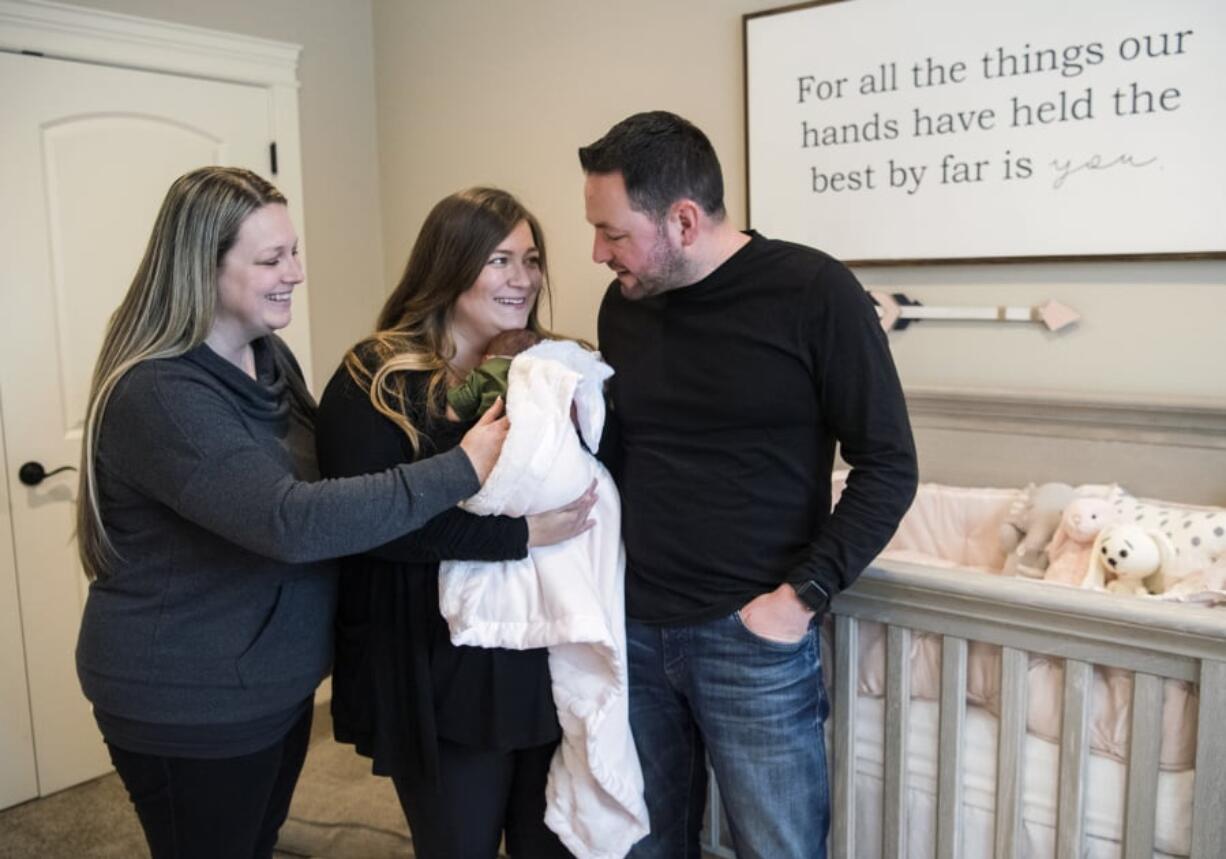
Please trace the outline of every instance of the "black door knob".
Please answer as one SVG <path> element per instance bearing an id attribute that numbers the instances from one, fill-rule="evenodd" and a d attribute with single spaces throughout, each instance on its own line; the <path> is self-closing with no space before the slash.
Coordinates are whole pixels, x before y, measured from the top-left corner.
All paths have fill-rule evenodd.
<path id="1" fill-rule="evenodd" d="M 41 463 L 34 461 L 29 461 L 20 466 L 18 476 L 20 481 L 25 485 L 33 487 L 38 485 L 46 478 L 65 471 L 77 471 L 75 467 L 66 465 L 47 472 Z"/>

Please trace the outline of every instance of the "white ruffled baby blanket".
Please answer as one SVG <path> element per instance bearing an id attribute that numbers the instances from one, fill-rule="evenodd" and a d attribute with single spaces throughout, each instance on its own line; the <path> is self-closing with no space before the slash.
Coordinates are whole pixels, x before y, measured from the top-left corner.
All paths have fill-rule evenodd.
<path id="1" fill-rule="evenodd" d="M 571 402 L 575 402 L 580 432 L 591 450 L 597 449 L 605 418 L 602 384 L 613 372 L 598 356 L 569 341 L 546 341 L 516 356 L 510 367 L 506 407 L 511 426 L 499 459 L 480 492 L 461 506 L 476 514 L 518 516 L 548 511 L 574 500 L 596 479 L 598 498 L 592 513 L 595 528 L 556 546 L 533 548 L 525 560 L 502 562 L 446 561 L 440 566 L 440 605 L 455 644 L 518 649 L 548 647 L 553 695 L 564 736 L 551 764 L 547 788 L 546 823 L 579 859 L 620 859 L 649 830 L 641 770 L 629 726 L 624 613 L 624 552 L 620 537 L 620 503 L 611 476 L 583 446 L 571 418 Z"/>

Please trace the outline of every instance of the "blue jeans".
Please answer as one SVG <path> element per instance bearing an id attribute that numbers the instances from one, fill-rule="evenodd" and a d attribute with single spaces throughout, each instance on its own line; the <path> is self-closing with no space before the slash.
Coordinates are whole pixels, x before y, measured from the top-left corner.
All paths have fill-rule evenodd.
<path id="1" fill-rule="evenodd" d="M 815 623 L 800 642 L 790 644 L 766 640 L 747 629 L 737 614 L 692 626 L 658 627 L 627 621 L 630 692 L 630 720 L 645 779 L 645 795 L 652 831 L 629 854 L 634 859 L 698 859 L 706 785 L 705 752 L 709 757 L 718 782 L 737 857 L 744 859 L 824 859 L 829 820 L 829 799 L 823 726 L 829 708 L 822 683 L 818 638 Z"/>

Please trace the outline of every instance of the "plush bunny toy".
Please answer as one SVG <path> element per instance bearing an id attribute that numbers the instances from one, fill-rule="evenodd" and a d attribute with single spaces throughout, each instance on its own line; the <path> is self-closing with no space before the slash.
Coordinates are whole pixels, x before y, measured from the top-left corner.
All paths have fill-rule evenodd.
<path id="1" fill-rule="evenodd" d="M 1092 551 L 1094 540 L 1103 528 L 1115 520 L 1114 510 L 1107 500 L 1099 498 L 1077 498 L 1064 509 L 1059 528 L 1045 550 L 1050 561 L 1042 579 L 1075 586 L 1082 583 L 1090 569 L 1093 560 Z"/>
<path id="2" fill-rule="evenodd" d="M 1112 524 L 1102 529 L 1092 547 L 1093 564 L 1083 583 L 1083 587 L 1101 589 L 1108 576 L 1115 577 L 1105 585 L 1108 591 L 1135 595 L 1151 593 L 1144 580 L 1171 566 L 1174 551 L 1169 539 L 1160 531 L 1144 529 L 1134 524 Z"/>

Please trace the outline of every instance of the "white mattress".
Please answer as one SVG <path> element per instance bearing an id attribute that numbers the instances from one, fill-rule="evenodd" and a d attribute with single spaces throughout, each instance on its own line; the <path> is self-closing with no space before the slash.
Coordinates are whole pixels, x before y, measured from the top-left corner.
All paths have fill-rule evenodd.
<path id="1" fill-rule="evenodd" d="M 980 706 L 967 706 L 963 753 L 963 856 L 984 857 L 993 855 L 998 720 Z M 913 699 L 910 708 L 907 773 L 908 857 L 921 859 L 935 855 L 938 726 L 939 708 L 935 702 Z M 881 855 L 882 827 L 883 720 L 884 700 L 858 695 L 855 717 L 856 751 L 856 856 L 877 858 Z M 1029 734 L 1026 741 L 1023 804 L 1024 833 L 1021 856 L 1037 859 L 1054 856 L 1059 750 L 1058 745 Z M 1089 757 L 1085 805 L 1086 859 L 1118 859 L 1124 824 L 1126 767 L 1108 757 L 1093 752 Z M 1155 857 L 1188 856 L 1190 847 L 1194 770 L 1160 773 L 1158 779 Z"/>

